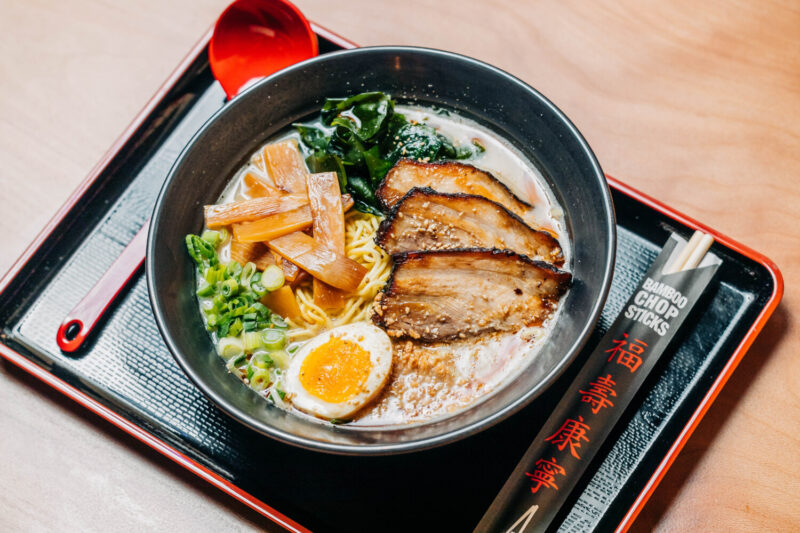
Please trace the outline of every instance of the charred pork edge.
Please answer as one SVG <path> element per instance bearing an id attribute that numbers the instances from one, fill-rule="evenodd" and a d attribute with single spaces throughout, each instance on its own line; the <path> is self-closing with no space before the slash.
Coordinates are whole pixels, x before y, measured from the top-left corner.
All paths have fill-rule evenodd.
<path id="1" fill-rule="evenodd" d="M 385 251 L 384 242 L 386 235 L 405 201 L 417 195 L 421 194 L 443 198 L 476 199 L 490 203 L 499 208 L 523 226 L 535 233 L 542 235 L 546 239 L 551 241 L 551 245 L 557 247 L 561 253 L 561 261 L 558 266 L 563 265 L 563 250 L 559 241 L 548 232 L 533 228 L 529 225 L 517 215 L 509 210 L 501 204 L 483 196 L 464 193 L 445 193 L 437 191 L 429 187 L 413 187 L 400 199 L 381 222 L 376 232 L 375 243 Z"/>
<path id="2" fill-rule="evenodd" d="M 525 255 L 508 250 L 502 250 L 495 248 L 460 248 L 449 250 L 430 250 L 405 252 L 392 255 L 393 265 L 389 276 L 383 288 L 378 294 L 372 306 L 381 305 L 385 297 L 392 296 L 395 275 L 398 267 L 408 262 L 416 260 L 428 255 L 464 255 L 470 253 L 485 257 L 502 256 L 515 258 L 536 267 L 546 270 L 560 278 L 559 287 L 565 291 L 572 285 L 572 275 L 568 272 L 563 271 L 546 262 L 532 259 Z M 372 321 L 378 326 L 384 329 L 388 328 L 384 321 L 383 313 L 372 312 Z"/>
<path id="3" fill-rule="evenodd" d="M 427 162 L 428 163 L 406 158 L 402 158 L 396 162 L 383 179 L 374 192 L 384 210 L 390 210 L 383 197 L 383 192 L 386 185 L 387 179 L 392 170 L 401 162 L 409 163 L 419 167 L 435 168 L 451 165 L 457 165 L 471 168 L 477 171 L 485 174 L 492 180 L 498 184 L 508 192 L 510 196 L 530 209 L 532 205 L 522 200 L 514 194 L 506 184 L 496 178 L 494 175 L 487 171 L 466 163 L 455 161 Z"/>

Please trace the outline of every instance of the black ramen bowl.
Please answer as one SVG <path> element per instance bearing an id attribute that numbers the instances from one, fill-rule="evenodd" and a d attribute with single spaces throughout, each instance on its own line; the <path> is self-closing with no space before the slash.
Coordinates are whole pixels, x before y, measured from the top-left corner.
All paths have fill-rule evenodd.
<path id="1" fill-rule="evenodd" d="M 259 82 L 226 105 L 193 137 L 172 169 L 160 193 L 151 222 L 146 261 L 148 288 L 155 317 L 167 346 L 192 382 L 226 413 L 252 429 L 285 442 L 310 449 L 349 454 L 386 454 L 412 451 L 449 443 L 476 433 L 504 419 L 547 390 L 585 344 L 601 312 L 612 278 L 616 239 L 613 208 L 606 180 L 592 151 L 574 125 L 550 101 L 522 81 L 490 65 L 452 53 L 411 47 L 374 47 L 330 53 L 290 67 Z M 574 276 L 573 286 L 561 301 L 562 308 L 545 347 L 528 366 L 498 389 L 467 409 L 430 422 L 376 429 L 319 422 L 275 407 L 228 372 L 204 328 L 195 294 L 195 267 L 184 247 L 184 235 L 199 232 L 203 225 L 203 205 L 214 203 L 230 178 L 261 145 L 294 122 L 316 117 L 326 97 L 338 97 L 370 90 L 386 91 L 400 103 L 442 107 L 477 121 L 519 149 L 539 169 L 564 211 L 572 252 L 568 268 Z"/>

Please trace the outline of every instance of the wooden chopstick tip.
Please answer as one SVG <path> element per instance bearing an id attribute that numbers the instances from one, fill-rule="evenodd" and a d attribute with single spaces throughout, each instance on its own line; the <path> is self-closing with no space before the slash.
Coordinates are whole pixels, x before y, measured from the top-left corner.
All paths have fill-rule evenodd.
<path id="1" fill-rule="evenodd" d="M 674 260 L 662 270 L 665 275 L 693 269 L 699 265 L 714 242 L 713 236 L 697 230 L 676 255 Z"/>

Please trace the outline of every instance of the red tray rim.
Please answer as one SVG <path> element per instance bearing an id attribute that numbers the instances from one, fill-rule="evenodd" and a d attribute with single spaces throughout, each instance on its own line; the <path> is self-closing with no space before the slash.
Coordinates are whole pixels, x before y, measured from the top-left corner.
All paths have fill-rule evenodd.
<path id="1" fill-rule="evenodd" d="M 691 228 L 711 234 L 717 242 L 762 265 L 773 278 L 773 291 L 764 307 L 664 457 L 617 527 L 615 532 L 622 533 L 629 529 L 724 386 L 780 302 L 784 291 L 783 277 L 775 263 L 764 255 L 606 174 L 610 187 Z M 103 404 L 65 382 L 4 344 L 0 344 L 0 355 L 26 372 L 82 405 L 112 424 L 289 531 L 306 532 L 311 531 L 187 456 L 162 440 L 131 422 Z M 210 28 L 190 51 L 80 184 L 0 280 L 0 294 L 4 291 L 67 214 L 83 196 L 92 184 L 208 44 L 214 28 Z M 312 29 L 318 35 L 344 48 L 356 48 L 355 43 L 313 22 Z"/>

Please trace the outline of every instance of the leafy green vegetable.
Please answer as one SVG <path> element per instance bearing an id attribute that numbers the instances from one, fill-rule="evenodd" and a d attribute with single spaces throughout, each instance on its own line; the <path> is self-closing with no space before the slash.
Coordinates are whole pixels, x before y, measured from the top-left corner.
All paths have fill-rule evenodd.
<path id="1" fill-rule="evenodd" d="M 294 126 L 300 135 L 302 141 L 306 146 L 315 151 L 323 151 L 326 149 L 328 142 L 327 132 L 320 128 L 312 126 L 307 126 L 299 124 L 295 124 Z"/>
<path id="2" fill-rule="evenodd" d="M 394 111 L 394 102 L 385 94 L 381 92 L 366 92 L 347 98 L 339 98 L 327 99 L 321 111 L 323 122 L 328 125 L 341 127 L 350 131 L 360 139 L 365 142 L 371 141 L 380 132 L 385 121 Z"/>
<path id="3" fill-rule="evenodd" d="M 401 158 L 407 158 L 430 161 L 436 159 L 446 139 L 429 126 L 418 123 L 409 123 L 400 128 L 396 135 L 392 151 L 389 153 L 388 158 L 395 161 Z"/>
<path id="4" fill-rule="evenodd" d="M 363 153 L 365 164 L 369 173 L 372 187 L 376 188 L 382 179 L 389 171 L 393 164 L 391 160 L 382 158 L 379 144 L 371 148 Z"/>
<path id="5" fill-rule="evenodd" d="M 347 189 L 353 196 L 355 200 L 359 200 L 369 205 L 377 205 L 377 201 L 374 195 L 373 189 L 367 181 L 367 180 L 357 176 L 351 176 L 348 183 Z"/>
<path id="6" fill-rule="evenodd" d="M 306 153 L 306 163 L 312 172 L 334 171 L 338 173 L 340 188 L 353 196 L 357 210 L 381 215 L 382 213 L 374 192 L 393 165 L 401 158 L 434 161 L 449 159 L 470 159 L 483 151 L 483 147 L 476 143 L 469 146 L 454 147 L 451 141 L 428 125 L 409 121 L 402 114 L 394 112 L 395 102 L 383 92 L 365 92 L 345 98 L 328 98 L 321 109 L 321 124 L 293 124 L 301 138 L 301 143 Z M 447 110 L 434 108 L 435 113 L 447 115 Z"/>

